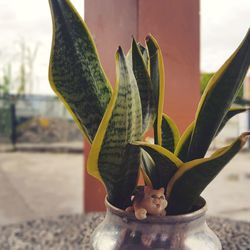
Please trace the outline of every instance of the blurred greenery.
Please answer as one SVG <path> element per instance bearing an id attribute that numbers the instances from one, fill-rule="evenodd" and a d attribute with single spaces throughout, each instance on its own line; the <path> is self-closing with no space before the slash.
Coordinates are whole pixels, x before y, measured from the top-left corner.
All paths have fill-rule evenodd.
<path id="1" fill-rule="evenodd" d="M 5 95 L 15 94 L 16 95 L 27 94 L 31 94 L 33 89 L 34 81 L 34 69 L 35 61 L 37 56 L 38 48 L 38 44 L 36 44 L 34 48 L 27 44 L 24 40 L 20 40 L 17 45 L 18 45 L 17 49 L 6 55 L 4 55 L 5 62 L 0 67 L 0 95 L 4 96 Z M 8 58 L 6 62 L 6 57 Z"/>

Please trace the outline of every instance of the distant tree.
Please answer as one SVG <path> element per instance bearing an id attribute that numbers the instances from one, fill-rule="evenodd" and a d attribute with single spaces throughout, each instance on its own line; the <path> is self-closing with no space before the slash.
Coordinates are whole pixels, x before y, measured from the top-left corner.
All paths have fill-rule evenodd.
<path id="1" fill-rule="evenodd" d="M 2 71 L 3 71 L 2 75 L 2 79 L 0 81 L 0 95 L 6 95 L 10 93 L 11 84 L 12 80 L 12 76 L 11 63 L 6 64 L 8 65 L 4 65 Z"/>
<path id="2" fill-rule="evenodd" d="M 27 45 L 24 40 L 20 40 L 18 44 L 19 46 L 17 51 L 12 52 L 7 56 L 5 51 L 0 54 L 2 61 L 5 61 L 1 67 L 0 65 L 0 97 L 3 97 L 0 103 L 0 136 L 9 137 L 15 151 L 16 139 L 16 127 L 17 123 L 16 112 L 16 105 L 19 96 L 28 93 L 32 93 L 33 89 L 34 81 L 34 65 L 37 54 L 38 48 L 37 44 L 34 49 Z"/>
<path id="3" fill-rule="evenodd" d="M 13 94 L 18 96 L 24 94 L 31 93 L 33 92 L 34 78 L 34 72 L 35 60 L 37 56 L 38 48 L 38 44 L 33 48 L 29 45 L 26 44 L 24 40 L 18 41 L 18 50 L 13 53 L 10 53 L 8 56 L 9 59 L 0 67 L 0 95 L 8 95 Z M 0 54 L 0 57 L 7 57 L 7 55 Z"/>

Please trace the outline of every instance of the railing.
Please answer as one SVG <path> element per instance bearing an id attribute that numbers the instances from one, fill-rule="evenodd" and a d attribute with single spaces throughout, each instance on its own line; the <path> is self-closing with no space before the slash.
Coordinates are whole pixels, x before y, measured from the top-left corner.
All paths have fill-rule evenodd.
<path id="1" fill-rule="evenodd" d="M 48 133 L 53 134 L 59 133 L 63 136 L 51 136 L 46 139 L 36 139 L 37 141 L 42 140 L 62 140 L 67 141 L 66 130 L 70 128 L 71 134 L 74 133 L 73 137 L 75 138 L 79 135 L 76 127 L 73 123 L 72 119 L 68 112 L 63 105 L 56 97 L 52 96 L 28 95 L 17 96 L 13 95 L 6 95 L 4 96 L 0 96 L 0 142 L 4 142 L 8 141 L 14 144 L 23 138 L 23 134 L 26 130 L 30 130 L 29 133 L 38 136 L 39 133 Z M 37 125 L 39 129 L 34 128 Z M 73 126 L 73 133 L 71 126 Z M 29 141 L 26 136 L 25 138 Z"/>

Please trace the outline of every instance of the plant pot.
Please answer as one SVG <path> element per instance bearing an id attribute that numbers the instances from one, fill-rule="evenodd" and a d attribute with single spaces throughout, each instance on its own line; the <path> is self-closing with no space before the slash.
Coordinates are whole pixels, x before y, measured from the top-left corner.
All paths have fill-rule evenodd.
<path id="1" fill-rule="evenodd" d="M 91 243 L 94 250 L 143 250 L 152 249 L 165 250 L 163 249 L 188 250 L 194 249 L 203 250 L 218 250 L 222 249 L 221 244 L 218 238 L 206 224 L 206 213 L 207 209 L 205 200 L 201 197 L 199 208 L 190 213 L 182 215 L 158 217 L 150 216 L 144 220 L 137 220 L 134 215 L 112 206 L 106 199 L 105 202 L 107 210 L 104 221 L 97 227 L 92 236 Z"/>

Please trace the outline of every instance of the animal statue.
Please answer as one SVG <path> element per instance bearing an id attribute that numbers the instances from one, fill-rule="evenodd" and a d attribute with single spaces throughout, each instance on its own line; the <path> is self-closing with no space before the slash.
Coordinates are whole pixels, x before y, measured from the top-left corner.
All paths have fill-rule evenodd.
<path id="1" fill-rule="evenodd" d="M 152 189 L 152 188 L 148 186 L 144 186 L 144 189 L 137 191 L 134 196 L 132 200 L 132 206 L 126 208 L 127 213 L 128 212 L 134 212 L 137 219 L 140 220 L 147 218 L 147 215 L 158 216 L 165 216 L 166 214 L 165 208 L 166 208 L 168 203 L 167 202 L 164 192 L 164 188 L 156 189 Z"/>

